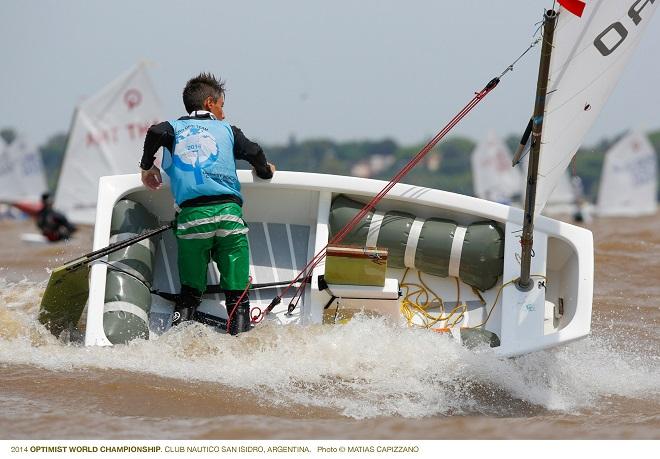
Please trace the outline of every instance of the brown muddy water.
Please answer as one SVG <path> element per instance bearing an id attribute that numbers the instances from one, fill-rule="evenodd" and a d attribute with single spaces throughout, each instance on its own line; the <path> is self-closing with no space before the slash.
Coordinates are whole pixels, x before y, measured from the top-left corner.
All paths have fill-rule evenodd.
<path id="1" fill-rule="evenodd" d="M 196 323 L 153 339 L 110 348 L 89 348 L 57 341 L 36 319 L 48 270 L 91 248 L 91 230 L 83 230 L 71 244 L 51 246 L 22 243 L 20 234 L 33 231 L 30 221 L 0 221 L 0 439 L 508 439 L 660 439 L 660 215 L 648 218 L 599 220 L 590 225 L 595 237 L 596 271 L 592 336 L 569 345 L 513 359 L 496 359 L 490 351 L 470 351 L 437 334 L 396 328 L 378 319 L 358 319 L 342 327 L 262 327 L 237 339 L 218 334 Z"/>

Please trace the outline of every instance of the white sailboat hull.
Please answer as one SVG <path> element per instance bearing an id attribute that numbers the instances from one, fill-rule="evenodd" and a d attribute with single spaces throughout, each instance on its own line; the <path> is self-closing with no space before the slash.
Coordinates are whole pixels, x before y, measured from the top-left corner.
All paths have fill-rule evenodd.
<path id="1" fill-rule="evenodd" d="M 484 328 L 498 336 L 500 344 L 494 351 L 503 356 L 518 355 L 551 347 L 584 337 L 590 332 L 593 282 L 593 242 L 591 231 L 541 216 L 536 219 L 531 273 L 535 276 L 533 289 L 525 293 L 510 282 L 519 276 L 520 236 L 523 212 L 519 209 L 467 196 L 405 184 L 397 184 L 377 207 L 385 209 L 400 209 L 423 218 L 438 217 L 447 218 L 466 225 L 476 221 L 492 220 L 504 230 L 505 238 L 503 273 L 496 286 L 482 293 L 485 306 L 470 287 L 462 283 L 458 293 L 455 279 L 423 274 L 425 283 L 448 304 L 456 301 L 457 292 L 468 307 L 462 321 L 453 328 L 472 327 L 483 322 L 493 308 Z M 329 212 L 332 199 L 340 193 L 365 202 L 387 184 L 382 181 L 340 176 L 295 172 L 277 172 L 271 181 L 257 180 L 250 171 L 240 170 L 239 174 L 244 198 L 244 218 L 250 224 L 251 268 L 254 284 L 293 279 L 305 262 L 327 243 L 329 236 Z M 174 219 L 173 201 L 166 185 L 157 192 L 145 190 L 137 174 L 104 177 L 100 180 L 94 239 L 94 250 L 109 245 L 112 209 L 120 199 L 127 198 L 140 203 L 164 222 Z M 286 297 L 265 320 L 301 325 L 322 323 L 324 310 L 331 296 L 326 290 L 319 291 L 318 276 L 324 272 L 324 262 L 315 269 L 305 295 L 293 314 L 286 316 L 288 302 Z M 399 312 L 401 298 L 392 297 L 386 290 L 402 280 L 403 269 L 387 268 L 388 285 L 366 298 L 368 288 L 353 287 L 363 294 L 358 301 L 348 289 L 336 286 L 335 295 L 342 296 L 342 307 L 366 308 L 391 316 L 405 326 L 421 326 L 418 318 L 408 325 Z M 108 265 L 97 261 L 91 268 L 85 339 L 86 345 L 109 345 L 103 326 L 104 300 Z M 170 231 L 158 242 L 154 273 L 154 288 L 176 293 L 179 287 L 176 269 L 176 241 Z M 153 294 L 150 317 L 150 334 L 158 334 L 167 330 L 173 305 Z M 199 308 L 204 313 L 226 318 L 222 295 L 207 295 Z M 251 296 L 251 305 L 265 308 L 277 291 L 267 293 L 256 291 Z M 217 271 L 210 269 L 209 283 L 217 283 Z M 289 263 L 280 263 L 278 259 L 287 259 Z M 458 337 L 457 329 L 451 333 Z"/>

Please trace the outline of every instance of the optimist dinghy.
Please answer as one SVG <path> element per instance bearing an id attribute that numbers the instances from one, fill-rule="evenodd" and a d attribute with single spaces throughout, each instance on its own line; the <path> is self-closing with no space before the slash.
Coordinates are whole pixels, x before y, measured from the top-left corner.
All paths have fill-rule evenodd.
<path id="1" fill-rule="evenodd" d="M 589 333 L 593 282 L 593 249 L 590 231 L 541 216 L 536 219 L 532 266 L 533 288 L 527 292 L 516 288 L 513 281 L 519 277 L 523 210 L 463 195 L 398 183 L 346 238 L 356 246 L 376 246 L 389 251 L 381 285 L 362 285 L 361 278 L 352 279 L 351 284 L 333 284 L 324 277 L 329 259 L 317 266 L 296 309 L 287 315 L 290 294 L 265 318 L 283 324 L 334 323 L 345 312 L 363 309 L 392 317 L 404 324 L 450 332 L 465 340 L 473 329 L 487 331 L 482 336 L 502 355 L 522 354 L 580 338 Z M 239 175 L 245 202 L 243 215 L 249 226 L 252 284 L 284 283 L 294 278 L 316 251 L 325 246 L 332 235 L 387 183 L 352 177 L 278 171 L 270 182 L 255 179 L 250 171 L 240 170 Z M 121 254 L 91 265 L 85 332 L 86 345 L 107 345 L 166 331 L 174 304 L 149 291 L 179 292 L 175 240 L 170 230 L 126 249 Z M 93 247 L 102 247 L 174 219 L 171 194 L 166 187 L 156 192 L 145 190 L 137 174 L 101 178 Z M 223 294 L 206 294 L 199 310 L 212 317 L 226 319 Z M 251 306 L 265 310 L 280 287 L 255 289 L 250 295 Z M 420 277 L 433 301 L 420 305 L 409 284 L 420 284 Z M 219 284 L 217 268 L 210 264 L 208 280 L 210 285 Z"/>
<path id="2" fill-rule="evenodd" d="M 524 210 L 464 195 L 399 183 L 407 170 L 417 164 L 449 129 L 445 127 L 391 182 L 300 172 L 276 172 L 271 181 L 256 180 L 250 171 L 239 171 L 250 245 L 251 302 L 253 318 L 288 325 L 337 324 L 359 309 L 390 316 L 404 326 L 447 332 L 463 342 L 477 340 L 491 346 L 498 355 L 513 356 L 544 349 L 584 337 L 590 332 L 594 265 L 592 232 L 539 214 L 609 94 L 657 5 L 649 3 L 593 1 L 582 11 L 546 11 L 539 80 L 530 130 L 532 142 Z M 93 253 L 56 270 L 43 297 L 41 319 L 55 330 L 62 330 L 78 321 L 86 300 L 84 339 L 85 345 L 112 345 L 163 333 L 170 327 L 173 305 L 169 298 L 179 290 L 174 236 L 167 226 L 174 218 L 173 202 L 167 185 L 155 192 L 144 189 L 138 174 L 100 178 Z M 227 319 L 223 295 L 217 294 L 218 270 L 210 263 L 208 274 L 209 289 L 199 309 L 204 319 L 220 325 Z M 495 78 L 467 105 L 470 109 L 498 84 Z M 469 110 L 464 108 L 448 125 L 450 130 Z"/>

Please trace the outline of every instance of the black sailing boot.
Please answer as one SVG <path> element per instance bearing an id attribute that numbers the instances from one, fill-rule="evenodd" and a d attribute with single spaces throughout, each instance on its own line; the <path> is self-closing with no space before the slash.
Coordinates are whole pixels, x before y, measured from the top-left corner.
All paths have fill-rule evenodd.
<path id="1" fill-rule="evenodd" d="M 238 305 L 237 303 L 243 292 L 242 291 L 226 290 L 225 293 L 228 318 L 228 333 L 234 335 L 251 330 L 250 304 L 247 292 Z"/>
<path id="2" fill-rule="evenodd" d="M 185 321 L 192 320 L 197 308 L 201 302 L 201 293 L 195 289 L 184 285 L 182 285 L 180 294 L 177 299 L 172 317 L 172 326 L 176 326 Z"/>

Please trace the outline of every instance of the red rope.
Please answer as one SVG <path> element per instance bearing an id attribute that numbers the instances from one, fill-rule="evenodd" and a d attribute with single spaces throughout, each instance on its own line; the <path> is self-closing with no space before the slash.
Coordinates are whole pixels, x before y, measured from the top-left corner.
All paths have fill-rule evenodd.
<path id="1" fill-rule="evenodd" d="M 296 291 L 288 309 L 288 314 L 294 310 L 304 291 L 308 279 L 313 270 L 325 256 L 328 245 L 339 243 L 359 222 L 366 215 L 375 208 L 378 202 L 417 165 L 436 144 L 452 129 L 487 95 L 499 84 L 499 78 L 494 78 L 479 92 L 477 92 L 470 102 L 464 106 L 454 118 L 448 123 L 399 171 L 377 195 L 373 198 L 314 256 L 300 272 L 272 302 L 263 313 L 267 314 L 279 303 L 290 287 L 301 279 L 305 279 Z"/>

